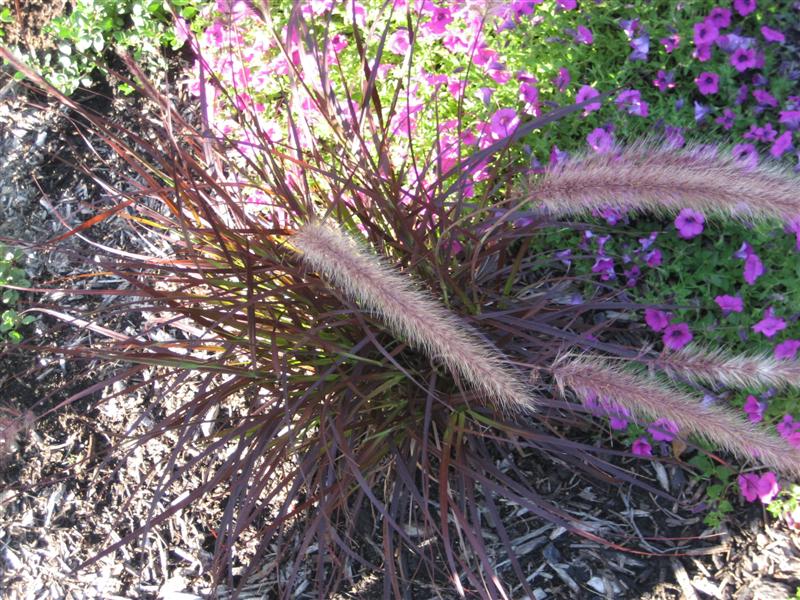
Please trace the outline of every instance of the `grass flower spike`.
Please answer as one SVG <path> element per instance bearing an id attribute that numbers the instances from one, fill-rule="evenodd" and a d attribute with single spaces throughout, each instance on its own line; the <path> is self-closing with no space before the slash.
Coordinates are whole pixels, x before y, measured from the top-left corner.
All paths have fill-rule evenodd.
<path id="1" fill-rule="evenodd" d="M 554 365 L 553 373 L 560 389 L 570 388 L 583 400 L 593 393 L 613 401 L 641 418 L 652 419 L 665 418 L 676 424 L 683 432 L 697 435 L 706 439 L 743 459 L 755 460 L 771 468 L 796 476 L 800 475 L 800 452 L 781 439 L 768 433 L 756 425 L 747 421 L 732 411 L 723 407 L 703 403 L 677 389 L 651 378 L 635 374 L 613 365 L 598 357 L 585 357 L 565 356 Z"/>
<path id="2" fill-rule="evenodd" d="M 292 243 L 302 252 L 304 263 L 323 275 L 335 287 L 382 319 L 393 333 L 408 340 L 413 346 L 423 349 L 431 358 L 441 359 L 451 371 L 461 376 L 496 406 L 511 412 L 535 410 L 536 400 L 516 373 L 504 364 L 504 358 L 467 325 L 459 320 L 437 302 L 415 287 L 409 278 L 398 275 L 334 227 L 318 222 L 305 225 L 292 239 Z"/>
<path id="3" fill-rule="evenodd" d="M 695 147 L 679 150 L 649 141 L 628 145 L 617 152 L 585 154 L 559 164 L 519 193 L 545 207 L 556 216 L 582 214 L 607 207 L 656 213 L 677 212 L 683 208 L 741 218 L 776 218 L 787 222 L 800 215 L 800 197 L 797 192 L 799 180 L 779 167 L 746 165 L 731 155 L 725 156 L 715 148 Z"/>
<path id="4" fill-rule="evenodd" d="M 709 351 L 693 346 L 660 356 L 652 361 L 655 366 L 674 376 L 679 376 L 708 384 L 742 388 L 765 386 L 800 386 L 800 362 L 789 360 L 781 360 L 765 355 L 730 355 L 723 351 Z"/>

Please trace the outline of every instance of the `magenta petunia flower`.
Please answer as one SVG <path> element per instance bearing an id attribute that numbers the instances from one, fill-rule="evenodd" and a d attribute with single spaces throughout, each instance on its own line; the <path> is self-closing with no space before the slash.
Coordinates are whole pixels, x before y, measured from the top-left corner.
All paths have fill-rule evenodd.
<path id="1" fill-rule="evenodd" d="M 593 34 L 591 30 L 586 27 L 582 25 L 577 25 L 577 31 L 575 37 L 575 41 L 587 45 L 591 45 L 593 42 Z"/>
<path id="2" fill-rule="evenodd" d="M 769 107 L 777 107 L 778 103 L 777 99 L 771 94 L 764 90 L 759 89 L 752 92 L 754 97 L 759 105 Z"/>
<path id="3" fill-rule="evenodd" d="M 557 4 L 564 10 L 574 10 L 577 6 L 577 0 L 556 0 Z"/>
<path id="4" fill-rule="evenodd" d="M 684 239 L 691 239 L 702 233 L 704 229 L 704 218 L 703 214 L 689 208 L 685 208 L 680 211 L 674 222 L 678 232 L 679 236 Z"/>
<path id="5" fill-rule="evenodd" d="M 663 261 L 661 250 L 657 248 L 648 252 L 645 257 L 646 262 L 649 267 L 655 268 L 661 265 Z"/>
<path id="6" fill-rule="evenodd" d="M 792 131 L 786 131 L 776 139 L 769 152 L 776 159 L 781 157 L 786 152 L 792 148 Z"/>
<path id="7" fill-rule="evenodd" d="M 599 96 L 599 92 L 591 86 L 583 85 L 576 96 L 576 105 L 595 97 Z M 600 109 L 601 105 L 598 101 L 597 103 L 590 103 L 584 107 L 583 115 L 585 116 L 594 111 Z"/>
<path id="8" fill-rule="evenodd" d="M 710 12 L 706 20 L 719 29 L 727 28 L 731 23 L 731 10 L 721 7 L 715 7 Z"/>
<path id="9" fill-rule="evenodd" d="M 774 351 L 774 355 L 776 359 L 794 360 L 795 359 L 800 348 L 800 340 L 788 339 L 776 345 Z"/>
<path id="10" fill-rule="evenodd" d="M 560 67 L 558 75 L 552 80 L 553 85 L 560 91 L 558 92 L 564 92 L 571 82 L 571 78 L 569 70 L 565 67 Z"/>
<path id="11" fill-rule="evenodd" d="M 776 425 L 776 429 L 780 436 L 795 448 L 800 448 L 800 421 L 795 421 L 791 414 L 786 414 L 781 422 Z"/>
<path id="12" fill-rule="evenodd" d="M 753 285 L 755 282 L 765 271 L 763 264 L 760 258 L 757 254 L 750 252 L 745 259 L 743 275 L 744 279 L 749 285 Z"/>
<path id="13" fill-rule="evenodd" d="M 661 39 L 659 41 L 664 48 L 666 53 L 670 54 L 679 46 L 681 37 L 677 34 L 672 35 Z"/>
<path id="14" fill-rule="evenodd" d="M 765 310 L 763 319 L 750 328 L 757 333 L 761 333 L 766 337 L 771 338 L 780 331 L 786 329 L 787 325 L 784 320 L 774 316 L 774 312 L 771 306 Z"/>
<path id="15" fill-rule="evenodd" d="M 770 28 L 766 26 L 762 26 L 760 30 L 766 42 L 774 43 L 785 43 L 785 35 L 780 31 Z"/>
<path id="16" fill-rule="evenodd" d="M 715 301 L 722 311 L 724 317 L 734 312 L 739 313 L 743 312 L 743 301 L 741 297 L 728 295 L 720 295 L 715 297 Z"/>
<path id="17" fill-rule="evenodd" d="M 701 94 L 706 95 L 717 93 L 719 88 L 719 74 L 712 72 L 703 72 L 694 80 Z"/>
<path id="18" fill-rule="evenodd" d="M 746 16 L 752 13 L 756 9 L 757 5 L 756 0 L 734 0 L 733 5 L 734 9 L 742 16 Z"/>
<path id="19" fill-rule="evenodd" d="M 666 418 L 659 418 L 649 426 L 647 430 L 652 436 L 655 441 L 662 441 L 669 442 L 673 440 L 677 434 L 679 430 L 678 426 L 672 421 Z"/>
<path id="20" fill-rule="evenodd" d="M 404 56 L 410 47 L 410 39 L 409 32 L 406 28 L 396 30 L 388 39 L 387 47 L 390 52 Z"/>
<path id="21" fill-rule="evenodd" d="M 722 115 L 715 120 L 716 123 L 720 125 L 726 130 L 730 130 L 733 126 L 735 119 L 735 113 L 731 110 L 729 108 L 725 108 Z"/>
<path id="22" fill-rule="evenodd" d="M 614 149 L 614 138 L 605 128 L 596 128 L 587 135 L 587 142 L 594 152 L 599 153 L 607 153 Z"/>
<path id="23" fill-rule="evenodd" d="M 739 72 L 743 72 L 749 69 L 757 67 L 757 58 L 755 50 L 751 48 L 745 48 L 739 47 L 730 56 L 730 62 L 735 69 Z"/>
<path id="24" fill-rule="evenodd" d="M 744 412 L 746 413 L 750 422 L 757 423 L 762 421 L 765 407 L 754 395 L 748 395 L 743 407 Z"/>
<path id="25" fill-rule="evenodd" d="M 694 24 L 694 42 L 697 47 L 704 46 L 709 46 L 717 40 L 719 36 L 719 30 L 714 24 L 707 21 L 703 21 Z"/>
<path id="26" fill-rule="evenodd" d="M 648 441 L 646 437 L 640 437 L 633 442 L 631 448 L 632 453 L 639 456 L 652 456 L 652 447 Z"/>
<path id="27" fill-rule="evenodd" d="M 673 350 L 678 350 L 686 346 L 694 338 L 687 323 L 675 323 L 667 326 L 664 330 L 662 339 L 665 346 Z"/>
<path id="28" fill-rule="evenodd" d="M 749 502 L 755 502 L 758 498 L 762 503 L 767 504 L 775 498 L 780 490 L 775 474 L 769 471 L 760 476 L 756 474 L 743 474 L 738 477 L 738 483 L 743 497 Z"/>
<path id="29" fill-rule="evenodd" d="M 758 164 L 758 154 L 754 145 L 749 143 L 736 144 L 732 149 L 732 153 L 735 159 L 747 168 L 755 168 Z"/>
<path id="30" fill-rule="evenodd" d="M 449 8 L 434 6 L 431 12 L 430 21 L 422 25 L 426 29 L 432 34 L 437 35 L 444 34 L 447 27 L 453 20 L 453 17 Z"/>
<path id="31" fill-rule="evenodd" d="M 669 325 L 669 314 L 665 312 L 656 309 L 648 308 L 645 311 L 645 323 L 654 331 L 659 332 L 664 330 Z"/>
<path id="32" fill-rule="evenodd" d="M 498 139 L 507 137 L 513 134 L 519 124 L 519 117 L 516 111 L 512 108 L 504 108 L 496 111 L 492 116 L 490 120 L 490 129 L 492 136 Z"/>
<path id="33" fill-rule="evenodd" d="M 675 75 L 674 71 L 667 72 L 663 70 L 658 70 L 656 78 L 653 83 L 662 93 L 669 89 L 673 89 L 675 86 Z"/>
<path id="34" fill-rule="evenodd" d="M 737 481 L 742 495 L 748 502 L 754 502 L 758 497 L 758 484 L 760 477 L 756 474 L 743 474 L 738 477 Z"/>
<path id="35" fill-rule="evenodd" d="M 648 117 L 649 109 L 648 103 L 641 98 L 641 92 L 636 89 L 625 89 L 620 92 L 615 100 L 615 103 L 618 109 L 624 110 L 629 114 L 644 117 Z"/>

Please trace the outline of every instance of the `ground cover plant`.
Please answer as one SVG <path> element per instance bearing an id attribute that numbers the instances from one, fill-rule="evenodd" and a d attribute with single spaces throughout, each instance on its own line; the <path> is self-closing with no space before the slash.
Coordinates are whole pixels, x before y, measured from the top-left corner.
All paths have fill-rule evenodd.
<path id="1" fill-rule="evenodd" d="M 670 299 L 653 295 L 676 275 L 661 266 L 687 237 L 699 244 L 706 212 L 792 225 L 799 203 L 791 167 L 763 167 L 712 148 L 665 142 L 615 146 L 612 135 L 637 137 L 658 101 L 632 86 L 650 37 L 642 23 L 619 23 L 615 6 L 576 8 L 568 1 L 553 5 L 519 2 L 503 6 L 369 5 L 316 2 L 259 8 L 245 2 L 218 3 L 206 29 L 194 36 L 181 20 L 177 26 L 198 58 L 187 82 L 204 114 L 198 124 L 185 119 L 131 61 L 132 85 L 161 108 L 164 125 L 153 139 L 117 127 L 61 95 L 83 126 L 101 133 L 136 173 L 127 189 L 113 189 L 103 218 L 119 213 L 158 234 L 174 253 L 166 257 L 108 255 L 99 268 L 131 281 L 130 309 L 147 314 L 145 331 L 135 336 L 105 331 L 97 314 L 81 321 L 109 339 L 106 345 L 60 351 L 205 374 L 199 394 L 144 434 L 146 438 L 176 427 L 186 439 L 199 433 L 213 404 L 229 405 L 227 418 L 215 424 L 216 440 L 182 472 L 225 447 L 229 458 L 208 482 L 120 541 L 125 544 L 222 482 L 232 490 L 217 538 L 214 573 L 232 577 L 239 537 L 258 538 L 259 554 L 236 575 L 246 579 L 269 554 L 277 588 L 289 596 L 301 581 L 311 580 L 322 596 L 371 572 L 384 571 L 383 594 L 396 596 L 422 580 L 489 597 L 501 597 L 515 586 L 532 594 L 508 537 L 506 519 L 519 507 L 594 540 L 624 542 L 627 530 L 595 531 L 542 496 L 514 463 L 529 453 L 607 481 L 624 482 L 666 496 L 613 463 L 619 451 L 572 440 L 568 434 L 605 415 L 613 429 L 625 430 L 635 454 L 670 463 L 693 451 L 692 463 L 730 483 L 734 470 L 702 447 L 678 450 L 685 436 L 791 476 L 799 470 L 791 414 L 776 435 L 750 422 L 763 409 L 757 397 L 738 415 L 723 398 L 703 398 L 703 384 L 752 387 L 797 385 L 798 367 L 788 343 L 776 356 L 720 354 L 714 333 L 689 347 L 690 283 Z M 515 36 L 554 32 L 563 35 L 564 63 L 594 51 L 603 31 L 631 50 L 615 81 L 552 62 L 538 68 Z M 677 239 L 665 244 L 657 223 L 633 220 L 633 234 L 595 235 L 653 208 L 676 214 Z M 745 497 L 769 501 L 777 491 L 776 475 L 770 471 L 738 478 Z M 649 306 L 645 317 L 665 348 L 634 323 L 612 316 Z M 761 259 L 752 247 L 741 249 L 745 280 L 757 278 Z M 786 329 L 773 307 L 753 331 L 765 335 Z M 483 534 L 495 534 L 509 561 L 501 572 Z M 708 28 L 712 5 L 696 3 L 687 14 Z M 624 278 L 614 263 L 616 249 L 631 253 Z M 699 24 L 676 18 L 677 37 Z M 722 297 L 719 310 L 736 313 L 738 301 Z M 167 491 L 177 474 L 165 471 L 157 489 Z M 603 221 L 572 220 L 593 210 Z M 683 53 L 723 53 L 680 45 Z M 714 76 L 692 85 L 711 90 Z M 248 399 L 244 408 L 229 406 L 236 397 Z M 554 247 L 573 238 L 582 247 Z M 365 544 L 373 532 L 380 545 Z"/>

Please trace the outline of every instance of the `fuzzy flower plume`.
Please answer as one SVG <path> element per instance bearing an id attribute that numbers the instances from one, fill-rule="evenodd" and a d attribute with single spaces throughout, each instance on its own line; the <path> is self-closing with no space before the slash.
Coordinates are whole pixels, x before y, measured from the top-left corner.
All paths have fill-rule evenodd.
<path id="1" fill-rule="evenodd" d="M 421 349 L 430 357 L 442 360 L 451 371 L 462 377 L 497 407 L 510 412 L 534 412 L 537 401 L 528 387 L 514 370 L 507 366 L 504 356 L 478 335 L 475 331 L 414 285 L 410 278 L 399 274 L 382 263 L 380 259 L 334 227 L 320 222 L 313 222 L 302 227 L 292 238 L 292 243 L 301 254 L 305 264 L 323 276 L 333 286 L 381 319 L 393 333 Z"/>
<path id="2" fill-rule="evenodd" d="M 743 459 L 756 460 L 766 466 L 795 476 L 800 475 L 800 452 L 781 439 L 768 433 L 757 425 L 744 420 L 739 414 L 721 406 L 707 404 L 653 378 L 628 371 L 597 357 L 566 355 L 553 366 L 553 374 L 562 393 L 565 388 L 571 388 L 581 399 L 594 394 L 611 399 L 644 420 L 663 418 L 673 422 L 685 434 L 691 433 L 704 438 Z"/>
<path id="3" fill-rule="evenodd" d="M 731 355 L 722 350 L 711 351 L 692 346 L 688 346 L 681 350 L 660 356 L 652 361 L 653 365 L 664 371 L 671 376 L 677 376 L 713 385 L 721 384 L 728 387 L 743 388 L 766 386 L 800 386 L 800 361 L 781 360 L 765 355 Z"/>
<path id="4" fill-rule="evenodd" d="M 557 216 L 589 213 L 595 209 L 611 208 L 666 213 L 676 213 L 685 207 L 703 213 L 751 219 L 774 218 L 788 221 L 800 215 L 800 179 L 778 166 L 749 166 L 717 149 L 699 146 L 677 149 L 650 141 L 644 141 L 627 146 L 614 153 L 587 153 L 559 163 L 526 187 L 517 191 L 518 196 L 538 203 Z"/>

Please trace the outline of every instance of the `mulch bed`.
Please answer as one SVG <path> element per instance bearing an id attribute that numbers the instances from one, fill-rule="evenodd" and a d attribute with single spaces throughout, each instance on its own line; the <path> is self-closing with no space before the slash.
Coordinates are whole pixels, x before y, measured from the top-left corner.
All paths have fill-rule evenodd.
<path id="1" fill-rule="evenodd" d="M 116 395 L 123 387 L 122 382 L 49 415 L 22 434 L 4 461 L 0 482 L 0 585 L 3 598 L 199 598 L 212 593 L 208 572 L 216 525 L 223 513 L 225 490 L 216 490 L 149 533 L 146 546 L 129 545 L 82 570 L 77 567 L 144 521 L 153 506 L 153 491 L 177 437 L 167 434 L 125 454 L 107 455 L 106 448 L 132 434 L 144 433 L 158 416 L 177 407 L 197 382 L 190 378 L 159 407 L 150 403 L 158 384 L 151 371 L 135 393 Z M 654 550 L 651 555 L 621 552 L 583 539 L 519 511 L 507 510 L 507 525 L 535 598 L 642 598 L 650 600 L 706 598 L 789 598 L 800 584 L 800 536 L 781 523 L 768 522 L 761 508 L 750 504 L 737 511 L 720 533 L 705 529 L 701 514 L 692 514 L 658 497 L 624 487 L 612 488 L 574 476 L 555 463 L 528 459 L 517 467 L 539 482 L 542 495 L 558 501 L 561 508 L 583 519 L 595 532 L 630 531 L 629 547 Z M 101 195 L 91 182 L 67 166 L 71 128 L 63 110 L 25 96 L 12 87 L 0 101 L 0 237 L 43 242 L 65 229 L 53 211 L 73 227 L 92 214 Z M 31 408 L 39 415 L 76 391 L 113 374 L 118 367 L 29 355 L 5 356 L 0 364 L 0 388 L 4 405 L 22 414 Z M 73 274 L 86 247 L 72 240 L 56 252 L 29 253 L 26 268 L 34 282 L 45 282 Z M 704 484 L 687 481 L 680 469 L 632 460 L 625 466 L 689 503 L 702 497 Z M 142 248 L 140 239 L 119 220 L 89 230 L 90 239 L 132 251 Z M 157 503 L 162 508 L 201 483 L 216 466 L 211 460 L 168 490 Z M 38 326 L 46 343 L 65 345 L 83 334 L 43 317 Z M 382 582 L 375 576 L 358 576 L 351 590 L 336 597 L 368 600 L 381 596 Z M 242 598 L 272 597 L 272 580 L 249 584 Z M 448 589 L 419 586 L 416 597 L 454 597 Z M 202 436 L 185 444 L 182 458 L 189 458 L 208 442 Z M 113 114 L 118 107 L 113 100 L 89 96 L 84 99 Z M 64 309 L 85 308 L 86 299 L 60 298 Z M 258 540 L 243 545 L 240 561 L 244 562 Z M 668 547 L 675 556 L 657 556 Z M 499 556 L 498 572 L 508 567 Z M 310 589 L 296 597 L 315 597 Z M 43 8 L 46 3 L 32 2 L 29 6 Z M 56 11 L 57 1 L 46 4 Z"/>

